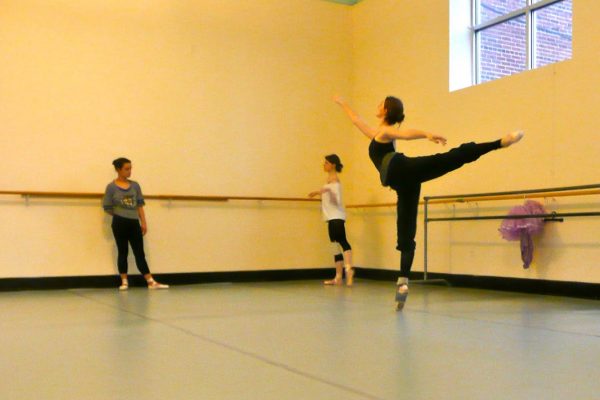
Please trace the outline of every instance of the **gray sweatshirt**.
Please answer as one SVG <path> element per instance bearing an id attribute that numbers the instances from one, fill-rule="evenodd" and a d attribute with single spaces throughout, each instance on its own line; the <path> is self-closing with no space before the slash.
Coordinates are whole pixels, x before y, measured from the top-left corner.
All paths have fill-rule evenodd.
<path id="1" fill-rule="evenodd" d="M 125 190 L 116 185 L 114 181 L 107 185 L 103 201 L 103 205 L 104 211 L 111 213 L 118 216 L 130 219 L 139 219 L 138 211 L 138 207 L 145 205 L 145 204 L 140 185 L 134 181 L 130 181 L 130 187 Z"/>

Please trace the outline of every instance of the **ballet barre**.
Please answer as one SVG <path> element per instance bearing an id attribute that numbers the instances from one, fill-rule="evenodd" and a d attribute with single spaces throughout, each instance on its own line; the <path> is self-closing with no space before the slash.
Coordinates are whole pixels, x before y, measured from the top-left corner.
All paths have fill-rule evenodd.
<path id="1" fill-rule="evenodd" d="M 429 205 L 436 204 L 461 203 L 518 199 L 545 198 L 550 198 L 572 196 L 581 196 L 596 195 L 600 194 L 600 184 L 585 185 L 513 191 L 451 195 L 431 196 L 424 196 L 423 202 L 424 206 L 424 268 L 423 282 L 428 282 L 428 225 L 430 222 L 449 221 L 463 221 L 505 219 L 521 219 L 544 218 L 545 221 L 562 221 L 562 217 L 583 217 L 600 216 L 600 211 L 572 212 L 567 212 L 563 213 L 555 212 L 544 214 L 533 215 L 529 214 L 521 215 L 489 215 L 466 217 L 447 217 L 429 218 Z"/>
<path id="2" fill-rule="evenodd" d="M 485 194 L 457 195 L 447 198 L 443 196 L 436 196 L 428 197 L 428 204 L 436 204 L 459 203 L 473 202 L 492 201 L 516 199 L 522 199 L 545 198 L 553 197 L 582 196 L 600 194 L 600 189 L 592 189 L 597 187 L 597 185 L 587 185 L 582 187 L 584 187 L 592 190 L 575 190 L 567 192 L 556 191 L 558 189 L 549 189 L 549 192 L 537 193 L 534 191 L 522 191 L 530 193 L 520 194 L 506 194 L 514 192 L 497 192 L 498 194 L 489 196 Z M 376 208 L 395 207 L 397 203 L 387 202 L 385 203 L 357 204 L 347 205 L 346 208 Z M 418 205 L 424 205 L 426 201 L 422 200 Z"/>
<path id="3" fill-rule="evenodd" d="M 253 196 L 223 196 L 201 195 L 153 195 L 144 195 L 144 199 L 155 200 L 182 201 L 222 202 L 227 202 L 231 200 L 248 201 L 273 201 L 296 202 L 319 202 L 320 199 L 285 197 Z M 0 191 L 0 195 L 18 195 L 25 198 L 45 198 L 100 199 L 105 195 L 102 193 L 71 192 L 55 192 L 33 191 Z"/>

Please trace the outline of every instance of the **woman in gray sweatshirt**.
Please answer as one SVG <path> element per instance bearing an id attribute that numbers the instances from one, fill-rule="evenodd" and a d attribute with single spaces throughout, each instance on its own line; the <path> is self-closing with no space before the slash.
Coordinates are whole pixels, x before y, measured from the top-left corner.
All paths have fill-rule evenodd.
<path id="1" fill-rule="evenodd" d="M 140 186 L 137 182 L 130 180 L 132 166 L 131 161 L 125 158 L 118 158 L 112 162 L 118 175 L 116 179 L 107 185 L 103 201 L 104 211 L 113 216 L 111 227 L 116 241 L 118 252 L 118 268 L 121 279 L 119 290 L 128 290 L 128 256 L 129 244 L 131 245 L 135 258 L 137 267 L 144 277 L 149 289 L 165 289 L 169 287 L 154 280 L 150 272 L 145 256 L 143 245 L 143 236 L 148 231 L 143 207 L 145 203 Z"/>

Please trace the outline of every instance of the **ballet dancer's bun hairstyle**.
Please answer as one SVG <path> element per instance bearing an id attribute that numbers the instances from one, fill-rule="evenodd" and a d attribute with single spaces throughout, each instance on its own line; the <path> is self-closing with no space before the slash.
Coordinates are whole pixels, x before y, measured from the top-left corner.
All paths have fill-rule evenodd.
<path id="1" fill-rule="evenodd" d="M 384 106 L 386 113 L 384 120 L 387 124 L 392 125 L 398 124 L 402 122 L 405 118 L 404 113 L 404 109 L 403 104 L 401 100 L 397 98 L 392 96 L 387 96 L 384 102 Z"/>
<path id="2" fill-rule="evenodd" d="M 335 154 L 332 154 L 325 156 L 325 158 L 327 161 L 335 166 L 336 172 L 342 172 L 343 166 L 339 157 Z"/>
<path id="3" fill-rule="evenodd" d="M 119 170 L 123 168 L 123 166 L 127 163 L 131 163 L 131 161 L 129 159 L 122 157 L 114 160 L 112 163 L 115 169 L 115 170 Z"/>

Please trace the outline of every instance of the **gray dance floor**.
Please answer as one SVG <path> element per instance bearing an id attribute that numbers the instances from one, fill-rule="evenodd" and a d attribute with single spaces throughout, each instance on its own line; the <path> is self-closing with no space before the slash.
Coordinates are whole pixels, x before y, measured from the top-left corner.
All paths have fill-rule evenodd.
<path id="1" fill-rule="evenodd" d="M 358 280 L 355 288 L 323 287 L 320 282 L 308 281 L 178 286 L 166 291 L 149 291 L 140 287 L 121 294 L 117 289 L 14 292 L 0 293 L 0 399 L 170 399 L 347 399 L 600 399 L 600 301 L 431 286 L 413 286 L 404 312 L 394 312 L 393 283 Z"/>

